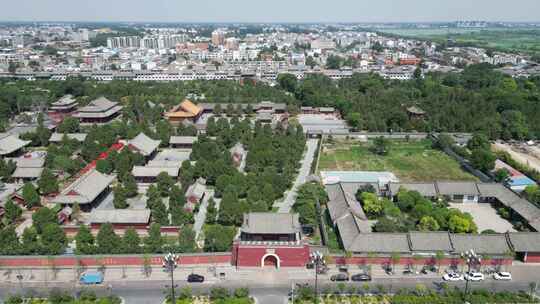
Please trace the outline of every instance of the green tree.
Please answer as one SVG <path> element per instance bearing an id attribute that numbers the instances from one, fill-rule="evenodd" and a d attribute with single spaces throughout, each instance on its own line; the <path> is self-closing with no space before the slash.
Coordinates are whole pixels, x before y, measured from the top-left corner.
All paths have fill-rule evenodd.
<path id="1" fill-rule="evenodd" d="M 58 126 L 57 131 L 60 133 L 75 133 L 79 131 L 80 125 L 79 120 L 78 118 L 67 116 L 69 117 L 64 118 L 61 124 Z"/>
<path id="2" fill-rule="evenodd" d="M 138 193 L 138 189 L 136 181 L 134 177 L 131 173 L 128 173 L 123 179 L 123 184 L 125 192 L 126 197 L 130 198 L 135 197 Z"/>
<path id="3" fill-rule="evenodd" d="M 167 174 L 167 172 L 162 172 L 158 174 L 156 182 L 157 184 L 158 190 L 160 193 L 162 197 L 170 196 L 169 195 L 170 190 L 173 185 L 174 185 L 174 181 L 172 177 Z"/>
<path id="4" fill-rule="evenodd" d="M 433 217 L 429 216 L 426 216 L 422 217 L 418 225 L 417 226 L 418 230 L 423 231 L 437 231 L 441 228 L 440 227 L 438 223 Z"/>
<path id="5" fill-rule="evenodd" d="M 500 182 L 504 182 L 510 175 L 510 174 L 509 170 L 505 168 L 500 168 L 502 169 L 497 169 L 494 173 L 495 177 L 495 181 Z"/>
<path id="6" fill-rule="evenodd" d="M 25 202 L 27 208 L 29 209 L 39 205 L 40 203 L 40 198 L 36 188 L 32 183 L 28 182 L 23 186 L 23 191 L 22 195 Z"/>
<path id="7" fill-rule="evenodd" d="M 383 205 L 382 202 L 376 195 L 372 193 L 365 192 L 363 193 L 362 194 L 362 202 L 363 208 L 367 215 L 372 217 L 376 217 L 382 214 L 383 209 Z"/>
<path id="8" fill-rule="evenodd" d="M 110 160 L 106 159 L 101 159 L 96 162 L 96 170 L 101 173 L 106 174 L 111 174 L 114 168 L 113 165 Z"/>
<path id="9" fill-rule="evenodd" d="M 162 236 L 161 235 L 161 225 L 157 224 L 158 223 L 155 223 L 151 224 L 149 229 L 148 236 L 144 239 L 145 251 L 145 252 L 150 253 L 161 253 L 163 248 L 162 248 L 164 244 L 164 240 Z"/>
<path id="10" fill-rule="evenodd" d="M 3 228 L 0 232 L 0 240 L 3 240 L 0 243 L 0 255 L 16 255 L 20 253 L 20 244 L 18 236 L 15 229 L 15 225 L 10 225 Z"/>
<path id="11" fill-rule="evenodd" d="M 326 68 L 329 69 L 340 69 L 340 68 L 342 64 L 342 60 L 339 56 L 333 55 L 331 55 L 327 57 L 326 64 Z"/>
<path id="12" fill-rule="evenodd" d="M 208 201 L 207 211 L 206 216 L 206 220 L 205 218 L 206 223 L 210 225 L 215 224 L 217 215 L 218 215 L 218 211 L 216 207 L 216 204 L 213 198 L 210 198 Z"/>
<path id="13" fill-rule="evenodd" d="M 281 88 L 293 94 L 296 90 L 297 82 L 297 77 L 292 74 L 286 73 L 278 74 L 277 81 Z"/>
<path id="14" fill-rule="evenodd" d="M 169 225 L 169 215 L 166 207 L 161 198 L 162 197 L 158 197 L 158 198 L 152 200 L 151 205 L 151 214 L 154 221 L 155 222 L 160 224 L 161 225 Z"/>
<path id="15" fill-rule="evenodd" d="M 471 232 L 472 230 L 471 224 L 469 220 L 466 218 L 462 217 L 458 215 L 454 215 L 452 216 L 451 216 L 448 223 L 450 231 L 456 233 L 464 233 Z"/>
<path id="16" fill-rule="evenodd" d="M 86 225 L 81 225 L 77 234 L 75 238 L 76 248 L 76 253 L 79 254 L 95 254 L 96 252 L 95 239 L 90 230 Z"/>
<path id="17" fill-rule="evenodd" d="M 179 230 L 179 237 L 178 241 L 179 243 L 178 247 L 178 251 L 182 253 L 186 253 L 195 252 L 196 248 L 195 235 L 195 233 L 191 227 L 186 226 Z"/>
<path id="18" fill-rule="evenodd" d="M 204 250 L 207 252 L 224 252 L 230 250 L 235 233 L 234 227 L 223 226 L 219 225 L 214 225 L 206 228 L 205 233 L 205 241 Z"/>
<path id="19" fill-rule="evenodd" d="M 137 254 L 141 252 L 141 240 L 137 232 L 134 228 L 130 227 L 125 232 L 122 241 L 122 251 L 123 253 L 132 254 Z"/>
<path id="20" fill-rule="evenodd" d="M 122 185 L 117 185 L 119 186 L 115 187 L 114 192 L 113 204 L 116 209 L 126 209 L 128 206 L 126 195 L 126 191 L 120 186 Z"/>
<path id="21" fill-rule="evenodd" d="M 96 238 L 97 248 L 97 252 L 101 254 L 113 254 L 120 253 L 121 248 L 120 243 L 121 245 L 121 240 L 119 236 L 115 232 L 111 223 L 106 223 L 101 225 Z"/>
<path id="22" fill-rule="evenodd" d="M 45 207 L 40 207 L 37 211 L 33 213 L 32 218 L 33 225 L 36 229 L 36 231 L 40 234 L 42 233 L 45 226 L 50 223 L 55 223 L 57 222 L 57 218 L 55 213 L 50 209 Z"/>
<path id="23" fill-rule="evenodd" d="M 54 223 L 47 223 L 43 229 L 43 233 L 41 235 L 41 242 L 45 253 L 51 255 L 56 255 L 60 254 L 64 252 L 67 245 L 67 238 L 64 231 L 58 224 Z"/>
<path id="24" fill-rule="evenodd" d="M 388 140 L 381 136 L 376 138 L 375 138 L 373 142 L 373 146 L 372 149 L 375 154 L 382 155 L 387 155 L 389 152 L 389 144 Z"/>
<path id="25" fill-rule="evenodd" d="M 4 218 L 7 222 L 6 224 L 12 224 L 16 222 L 21 216 L 23 212 L 21 208 L 18 205 L 14 203 L 12 199 L 8 199 L 4 206 L 5 213 Z"/>
<path id="26" fill-rule="evenodd" d="M 495 166 L 495 163 L 496 157 L 490 150 L 484 149 L 476 149 L 472 151 L 472 152 L 470 160 L 472 165 L 476 168 L 484 172 L 488 172 L 492 170 Z"/>
<path id="27" fill-rule="evenodd" d="M 21 246 L 23 255 L 24 254 L 30 254 L 28 255 L 40 254 L 42 250 L 41 245 L 39 241 L 38 235 L 34 227 L 28 227 L 26 228 L 25 228 L 21 237 L 21 242 L 22 242 Z"/>
<path id="28" fill-rule="evenodd" d="M 38 183 L 39 190 L 41 194 L 46 195 L 58 192 L 59 187 L 57 178 L 56 177 L 49 168 L 45 168 L 43 171 Z"/>

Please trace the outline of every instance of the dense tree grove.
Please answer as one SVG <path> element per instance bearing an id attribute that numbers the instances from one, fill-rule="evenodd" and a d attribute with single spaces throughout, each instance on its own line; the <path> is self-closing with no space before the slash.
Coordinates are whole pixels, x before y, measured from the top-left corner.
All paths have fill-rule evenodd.
<path id="1" fill-rule="evenodd" d="M 15 114 L 28 110 L 44 99 L 51 102 L 65 94 L 73 94 L 83 104 L 102 95 L 125 104 L 124 115 L 140 124 L 147 119 L 157 123 L 163 110 L 160 104 L 167 108 L 178 103 L 179 97 L 192 93 L 205 96 L 208 102 L 239 103 L 249 103 L 267 100 L 286 103 L 295 106 L 333 106 L 339 109 L 345 118 L 356 128 L 374 131 L 400 130 L 481 132 L 492 138 L 519 139 L 540 137 L 540 125 L 534 122 L 540 121 L 539 91 L 540 77 L 525 79 L 513 79 L 503 75 L 487 64 L 469 65 L 461 73 L 431 74 L 409 81 L 388 81 L 374 74 L 354 74 L 352 78 L 334 81 L 322 75 L 311 75 L 300 81 L 284 75 L 279 76 L 279 86 L 271 87 L 264 84 L 247 82 L 242 85 L 231 81 L 201 81 L 164 83 L 117 81 L 102 83 L 72 79 L 62 82 L 37 81 L 0 82 L 0 118 L 4 122 Z M 410 119 L 405 109 L 413 104 L 427 112 L 424 119 Z M 69 121 L 62 126 L 61 131 L 76 131 L 78 126 Z M 156 129 L 161 136 L 172 131 L 164 125 Z M 141 129 L 131 128 L 124 132 L 135 133 Z M 36 138 L 34 143 L 38 144 L 40 140 Z M 36 90 L 36 87 L 48 90 Z"/>
<path id="2" fill-rule="evenodd" d="M 363 192 L 360 194 L 363 207 L 368 217 L 377 220 L 376 224 L 372 227 L 375 232 L 394 232 L 423 231 L 448 231 L 456 233 L 477 233 L 477 228 L 470 214 L 462 212 L 456 209 L 449 208 L 445 202 L 434 202 L 425 198 L 415 191 L 408 191 L 400 189 L 395 203 L 387 199 L 378 198 L 375 194 L 368 192 Z"/>

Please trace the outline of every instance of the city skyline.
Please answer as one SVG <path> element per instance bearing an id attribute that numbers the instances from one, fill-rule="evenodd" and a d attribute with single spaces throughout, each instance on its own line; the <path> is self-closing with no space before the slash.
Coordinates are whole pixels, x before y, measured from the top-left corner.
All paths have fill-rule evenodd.
<path id="1" fill-rule="evenodd" d="M 253 1 L 239 0 L 232 2 L 202 0 L 195 3 L 182 3 L 171 0 L 157 0 L 150 3 L 143 0 L 121 0 L 110 2 L 103 0 L 96 0 L 89 2 L 58 0 L 54 1 L 22 0 L 21 1 L 4 3 L 4 8 L 0 13 L 0 21 L 46 21 L 125 22 L 219 22 L 273 23 L 346 22 L 440 22 L 463 20 L 503 21 L 516 22 L 531 22 L 540 21 L 536 13 L 540 7 L 536 0 L 515 0 L 512 6 L 520 8 L 508 11 L 505 1 L 499 0 L 480 0 L 473 3 L 465 0 L 445 1 L 411 0 L 406 3 L 386 0 L 376 2 L 345 0 L 334 1 L 332 7 L 322 0 L 288 2 L 284 0 L 273 1 L 271 5 L 254 5 Z"/>

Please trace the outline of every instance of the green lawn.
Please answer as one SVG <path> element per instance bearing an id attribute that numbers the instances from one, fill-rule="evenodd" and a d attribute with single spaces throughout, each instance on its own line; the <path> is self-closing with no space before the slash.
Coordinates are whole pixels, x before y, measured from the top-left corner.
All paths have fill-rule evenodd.
<path id="1" fill-rule="evenodd" d="M 337 142 L 333 144 L 325 144 L 320 159 L 319 170 L 324 171 L 330 170 L 351 171 L 388 171 L 392 172 L 402 181 L 412 182 L 419 181 L 448 180 L 475 180 L 476 178 L 470 174 L 462 170 L 459 164 L 454 160 L 443 152 L 431 148 L 431 143 L 429 140 L 405 142 L 403 141 L 391 141 L 390 150 L 387 156 L 376 155 L 369 150 L 371 143 L 360 144 L 352 142 L 344 141 Z"/>

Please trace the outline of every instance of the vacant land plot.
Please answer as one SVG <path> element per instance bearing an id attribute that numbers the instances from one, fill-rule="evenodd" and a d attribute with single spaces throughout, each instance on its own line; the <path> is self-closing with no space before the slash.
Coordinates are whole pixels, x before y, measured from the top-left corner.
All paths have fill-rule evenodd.
<path id="1" fill-rule="evenodd" d="M 475 177 L 463 171 L 458 163 L 443 152 L 431 148 L 431 143 L 428 139 L 421 141 L 391 141 L 389 152 L 386 156 L 377 155 L 370 151 L 371 143 L 362 143 L 347 141 L 341 141 L 333 143 L 325 143 L 320 157 L 319 170 L 368 171 L 388 171 L 392 172 L 402 181 L 412 182 L 417 181 L 448 180 L 475 180 Z"/>
<path id="2" fill-rule="evenodd" d="M 399 28 L 393 29 L 384 29 L 380 31 L 401 36 L 414 38 L 427 39 L 432 40 L 438 43 L 444 43 L 449 39 L 453 40 L 459 45 L 492 48 L 502 51 L 523 51 L 533 53 L 540 51 L 540 41 L 539 43 L 540 31 L 538 28 L 523 27 L 524 28 L 490 28 L 476 29 L 454 28 L 441 28 L 419 29 L 414 28 L 408 29 L 403 29 Z"/>

